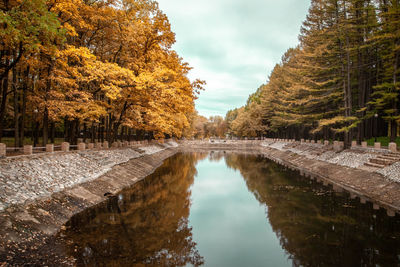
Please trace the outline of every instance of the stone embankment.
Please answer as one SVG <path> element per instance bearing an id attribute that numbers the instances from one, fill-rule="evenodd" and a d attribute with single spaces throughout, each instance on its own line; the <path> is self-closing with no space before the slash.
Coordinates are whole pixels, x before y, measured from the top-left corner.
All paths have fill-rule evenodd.
<path id="1" fill-rule="evenodd" d="M 278 163 L 286 166 L 292 169 L 297 169 L 301 173 L 314 179 L 320 179 L 324 183 L 333 185 L 335 189 L 340 190 L 345 189 L 350 192 L 352 197 L 359 197 L 362 202 L 368 201 L 372 202 L 375 208 L 381 207 L 386 208 L 389 215 L 393 215 L 400 212 L 400 153 L 377 146 L 372 147 L 354 145 L 349 149 L 344 150 L 340 142 L 336 142 L 332 144 L 328 142 L 313 142 L 273 139 L 268 139 L 264 140 L 251 140 L 235 141 L 231 140 L 199 141 L 186 141 L 180 145 L 184 151 L 213 150 L 235 150 L 250 151 L 261 154 L 270 159 Z"/>
<path id="2" fill-rule="evenodd" d="M 164 160 L 177 152 L 177 143 L 173 142 L 168 143 L 107 150 L 89 150 L 81 152 L 65 152 L 10 158 L 0 160 L 0 179 L 2 211 L 0 213 L 0 266 L 6 262 L 11 266 L 30 265 L 41 265 L 41 257 L 51 259 L 50 252 L 41 250 L 70 218 L 81 211 L 107 199 L 108 195 L 116 194 L 124 188 L 133 184 L 152 173 Z M 60 258 L 53 261 L 60 264 L 70 261 Z M 55 252 L 56 256 L 61 252 Z"/>
<path id="3" fill-rule="evenodd" d="M 0 186 L 1 190 L 0 199 L 0 211 L 14 204 L 21 204 L 43 197 L 48 197 L 52 194 L 80 183 L 93 180 L 110 171 L 113 166 L 126 162 L 134 158 L 159 152 L 167 147 L 178 145 L 174 142 L 170 142 L 163 145 L 137 146 L 124 149 L 94 150 L 90 150 L 70 152 L 61 152 L 19 157 L 11 157 L 0 160 Z"/>
<path id="4" fill-rule="evenodd" d="M 333 145 L 326 145 L 314 143 L 296 142 L 277 140 L 266 140 L 261 142 L 261 146 L 267 148 L 273 148 L 280 151 L 285 151 L 300 155 L 308 159 L 316 160 L 338 165 L 362 170 L 373 173 L 379 173 L 387 179 L 397 182 L 400 182 L 400 154 L 387 149 L 378 148 L 379 149 L 354 146 L 346 150 L 338 150 L 333 147 Z"/>

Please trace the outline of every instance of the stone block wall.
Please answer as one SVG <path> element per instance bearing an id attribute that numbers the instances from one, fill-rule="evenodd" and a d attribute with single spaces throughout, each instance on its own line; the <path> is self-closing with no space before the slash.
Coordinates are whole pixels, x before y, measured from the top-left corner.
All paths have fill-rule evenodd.
<path id="1" fill-rule="evenodd" d="M 86 148 L 86 144 L 82 142 L 78 143 L 78 150 L 80 151 L 84 151 Z"/>
<path id="2" fill-rule="evenodd" d="M 363 141 L 361 145 L 362 145 L 363 148 L 366 148 L 368 145 L 366 141 Z"/>
<path id="3" fill-rule="evenodd" d="M 67 152 L 70 151 L 70 144 L 67 142 L 63 142 L 61 145 L 61 149 L 63 152 Z"/>
<path id="4" fill-rule="evenodd" d="M 54 153 L 54 144 L 47 144 L 46 147 L 46 152 L 52 153 L 53 151 Z"/>
<path id="5" fill-rule="evenodd" d="M 392 152 L 397 152 L 397 144 L 392 142 L 390 143 L 389 144 L 389 150 Z"/>
<path id="6" fill-rule="evenodd" d="M 0 143 L 0 157 L 5 157 L 6 155 L 6 145 L 4 143 Z"/>
<path id="7" fill-rule="evenodd" d="M 31 145 L 25 145 L 23 149 L 25 155 L 32 155 L 33 153 L 33 146 Z"/>
<path id="8" fill-rule="evenodd" d="M 103 143 L 103 147 L 104 149 L 108 149 L 109 148 L 109 144 L 108 141 L 104 141 Z"/>

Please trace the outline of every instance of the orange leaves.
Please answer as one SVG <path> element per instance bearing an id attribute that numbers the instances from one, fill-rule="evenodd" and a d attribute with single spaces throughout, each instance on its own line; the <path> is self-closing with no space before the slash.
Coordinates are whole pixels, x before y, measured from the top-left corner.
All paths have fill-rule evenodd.
<path id="1" fill-rule="evenodd" d="M 52 78 L 55 87 L 62 91 L 65 91 L 79 88 L 79 82 L 84 79 L 84 73 L 87 68 L 91 68 L 91 63 L 95 61 L 95 56 L 91 54 L 89 50 L 86 48 L 81 47 L 79 48 L 73 46 L 67 45 L 66 49 L 57 51 L 56 58 L 56 67 L 54 71 Z"/>
<path id="2" fill-rule="evenodd" d="M 175 35 L 172 31 L 167 16 L 160 11 L 156 2 L 149 0 L 104 0 L 95 1 L 73 0 L 33 0 L 24 2 L 34 5 L 41 12 L 32 13 L 32 21 L 44 24 L 39 27 L 22 18 L 18 30 L 24 29 L 39 40 L 32 43 L 34 48 L 30 50 L 20 66 L 22 72 L 29 66 L 30 76 L 35 78 L 30 81 L 32 90 L 29 91 L 29 105 L 38 109 L 38 118 L 42 112 L 47 109 L 51 121 L 76 120 L 87 123 L 107 121 L 113 132 L 118 132 L 118 127 L 123 126 L 154 132 L 157 137 L 161 137 L 165 134 L 181 136 L 184 129 L 189 126 L 188 117 L 194 110 L 194 99 L 204 85 L 203 81 L 197 80 L 192 83 L 187 77 L 190 67 L 170 48 L 175 41 Z M 4 44 L 16 45 L 11 33 L 4 33 Z M 0 13 L 0 23 L 10 18 Z M 48 36 L 42 36 L 40 30 L 48 30 Z M 38 15 L 48 12 L 48 18 L 42 18 Z M 44 22 L 58 22 L 46 27 Z"/>
<path id="3" fill-rule="evenodd" d="M 81 28 L 89 28 L 92 26 L 86 22 L 82 16 L 81 10 L 85 9 L 85 5 L 86 6 L 82 0 L 50 0 L 48 4 L 51 8 L 50 10 L 56 14 L 58 14 L 58 17 L 61 23 L 62 27 L 66 29 L 70 36 L 76 36 L 75 27 L 72 25 L 78 26 Z M 73 25 L 70 23 L 72 21 Z"/>

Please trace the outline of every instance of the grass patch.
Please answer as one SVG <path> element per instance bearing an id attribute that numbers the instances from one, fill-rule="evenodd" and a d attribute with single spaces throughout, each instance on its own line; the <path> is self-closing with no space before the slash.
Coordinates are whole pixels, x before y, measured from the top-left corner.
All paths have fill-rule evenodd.
<path id="1" fill-rule="evenodd" d="M 377 137 L 377 142 L 381 142 L 381 145 L 384 146 L 388 146 L 388 145 L 390 142 L 390 138 L 388 137 Z M 371 138 L 367 140 L 366 140 L 368 144 L 368 146 L 373 146 L 375 141 L 375 138 Z M 397 137 L 395 142 L 396 142 L 398 147 L 400 147 L 400 137 Z"/>
<path id="2" fill-rule="evenodd" d="M 14 147 L 14 140 L 16 140 L 12 137 L 3 137 L 0 142 L 6 144 L 7 147 Z M 26 145 L 33 145 L 33 140 L 30 138 L 25 138 L 24 143 Z M 58 145 L 64 142 L 64 138 L 55 138 L 55 145 Z M 43 138 L 39 138 L 38 146 L 41 146 Z M 50 143 L 50 138 L 49 141 Z"/>

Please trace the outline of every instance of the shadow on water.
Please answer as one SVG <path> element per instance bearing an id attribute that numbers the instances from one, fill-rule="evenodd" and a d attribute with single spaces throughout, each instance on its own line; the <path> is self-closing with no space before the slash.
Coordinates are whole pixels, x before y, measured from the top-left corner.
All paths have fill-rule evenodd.
<path id="1" fill-rule="evenodd" d="M 249 190 L 261 204 L 266 206 L 267 218 L 265 224 L 270 224 L 278 239 L 283 250 L 294 266 L 398 266 L 400 262 L 400 217 L 387 217 L 385 210 L 374 210 L 371 203 L 362 204 L 356 199 L 351 199 L 347 192 L 334 192 L 331 188 L 301 176 L 296 172 L 290 171 L 260 156 L 245 155 L 232 153 L 214 152 L 212 153 L 196 153 L 178 154 L 168 160 L 149 177 L 108 200 L 73 217 L 60 234 L 66 247 L 67 253 L 76 259 L 78 265 L 115 266 L 149 265 L 168 266 L 200 265 L 207 262 L 207 257 L 203 258 L 196 247 L 189 221 L 191 201 L 191 189 L 196 173 L 196 165 L 200 160 L 219 161 L 224 159 L 228 168 L 240 171 Z"/>

